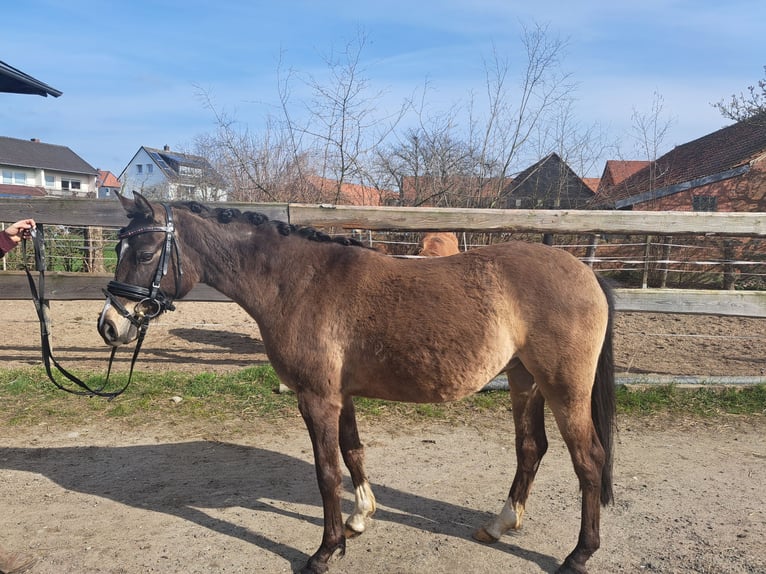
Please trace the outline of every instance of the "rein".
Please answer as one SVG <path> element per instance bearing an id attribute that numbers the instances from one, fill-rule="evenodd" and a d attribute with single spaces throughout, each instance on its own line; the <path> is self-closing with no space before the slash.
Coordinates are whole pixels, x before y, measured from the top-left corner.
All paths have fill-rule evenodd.
<path id="1" fill-rule="evenodd" d="M 47 267 L 44 244 L 44 227 L 40 223 L 31 233 L 34 249 L 35 264 L 39 275 L 38 284 L 36 285 L 27 263 L 26 250 L 26 239 L 22 241 L 24 268 L 27 276 L 40 325 L 42 358 L 48 378 L 59 389 L 75 395 L 104 397 L 110 400 L 122 394 L 131 383 L 135 365 L 151 319 L 168 310 L 174 310 L 173 299 L 161 291 L 159 285 L 163 276 L 167 274 L 171 254 L 176 253 L 176 297 L 178 293 L 179 283 L 181 273 L 179 251 L 174 232 L 174 227 L 170 208 L 163 203 L 167 216 L 167 225 L 142 228 L 119 234 L 120 241 L 141 233 L 156 232 L 164 232 L 166 236 L 158 265 L 151 288 L 147 288 L 110 280 L 104 293 L 112 305 L 137 328 L 138 334 L 131 361 L 128 379 L 124 386 L 114 391 L 103 391 L 108 384 L 117 347 L 113 347 L 110 354 L 106 378 L 102 386 L 94 389 L 60 365 L 53 355 L 50 340 L 49 302 L 45 297 L 45 272 Z M 115 297 L 121 297 L 138 302 L 132 314 Z M 71 388 L 59 382 L 54 375 L 52 367 L 71 382 L 79 388 Z"/>

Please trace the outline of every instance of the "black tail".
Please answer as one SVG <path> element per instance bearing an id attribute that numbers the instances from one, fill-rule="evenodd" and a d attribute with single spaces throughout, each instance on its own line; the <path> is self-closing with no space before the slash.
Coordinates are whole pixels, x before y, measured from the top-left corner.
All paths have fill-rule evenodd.
<path id="1" fill-rule="evenodd" d="M 604 278 L 597 276 L 599 283 L 607 298 L 609 309 L 608 322 L 604 341 L 598 362 L 595 382 L 592 393 L 592 419 L 599 439 L 605 452 L 605 463 L 602 471 L 601 490 L 601 504 L 605 505 L 613 502 L 613 452 L 614 448 L 613 439 L 615 431 L 615 418 L 616 406 L 613 347 L 613 333 L 614 301 L 611 288 Z"/>

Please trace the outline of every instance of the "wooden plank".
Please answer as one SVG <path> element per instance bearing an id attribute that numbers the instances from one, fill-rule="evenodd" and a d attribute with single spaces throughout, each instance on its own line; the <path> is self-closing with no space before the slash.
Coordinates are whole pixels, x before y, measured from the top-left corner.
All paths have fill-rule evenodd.
<path id="1" fill-rule="evenodd" d="M 44 197 L 45 198 L 15 199 L 0 199 L 0 213 L 2 220 L 8 223 L 31 217 L 39 223 L 77 226 L 124 227 L 128 222 L 125 212 L 116 199 L 84 199 Z M 211 207 L 220 207 L 240 209 L 242 211 L 258 211 L 266 214 L 270 219 L 288 221 L 288 205 L 283 203 L 205 203 Z"/>
<path id="2" fill-rule="evenodd" d="M 615 289 L 615 306 L 620 311 L 629 311 L 686 314 L 702 314 L 751 317 L 761 317 L 766 318 L 766 291 L 717 291 L 682 289 Z"/>
<path id="3" fill-rule="evenodd" d="M 766 291 L 713 291 L 666 289 L 615 289 L 616 310 L 622 311 L 740 316 L 753 317 L 766 317 Z M 46 297 L 51 300 L 98 300 L 104 298 L 103 290 L 111 279 L 111 275 L 56 272 L 46 274 Z M 31 296 L 26 275 L 22 272 L 2 272 L 0 276 L 0 300 L 29 300 Z M 191 301 L 225 302 L 230 300 L 218 291 L 204 284 L 198 284 L 185 299 Z"/>
<path id="4" fill-rule="evenodd" d="M 263 212 L 271 218 L 290 222 L 294 224 L 351 229 L 432 231 L 448 230 L 459 231 L 494 231 L 556 233 L 581 233 L 656 234 L 669 235 L 702 234 L 732 236 L 766 236 L 766 213 L 742 212 L 621 211 L 605 210 L 522 210 L 407 207 L 367 207 L 264 203 L 207 203 L 212 207 L 224 207 Z M 43 224 L 86 225 L 109 227 L 123 227 L 126 222 L 125 214 L 117 202 L 112 200 L 46 198 L 0 199 L 0 212 L 7 223 L 30 216 Z"/>
<path id="5" fill-rule="evenodd" d="M 320 227 L 337 227 L 349 229 L 429 231 L 457 231 L 571 233 L 579 234 L 598 233 L 683 235 L 688 234 L 738 236 L 766 236 L 766 213 L 746 212 L 713 212 L 578 210 L 468 209 L 454 208 L 375 207 L 332 206 L 289 204 L 290 223 Z"/>
<path id="6" fill-rule="evenodd" d="M 99 300 L 105 298 L 103 290 L 114 276 L 103 274 L 92 274 L 57 272 L 48 272 L 45 278 L 45 295 L 50 300 Z M 31 292 L 26 274 L 22 272 L 9 272 L 0 272 L 0 300 L 31 300 Z M 183 299 L 190 301 L 225 302 L 231 300 L 213 288 L 204 284 L 199 284 Z M 38 281 L 37 273 L 33 273 L 33 278 Z"/>

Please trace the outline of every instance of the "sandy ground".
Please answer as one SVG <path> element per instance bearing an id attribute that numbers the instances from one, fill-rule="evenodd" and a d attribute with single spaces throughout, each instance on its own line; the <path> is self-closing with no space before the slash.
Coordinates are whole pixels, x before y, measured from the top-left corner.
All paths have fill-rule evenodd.
<path id="1" fill-rule="evenodd" d="M 33 574 L 291 572 L 300 568 L 321 540 L 321 509 L 308 437 L 298 416 L 269 425 L 263 420 L 232 420 L 176 426 L 160 420 L 141 428 L 102 425 L 14 427 L 0 409 L 0 530 L 3 546 L 38 556 Z M 331 564 L 335 573 L 552 572 L 575 544 L 579 520 L 579 493 L 570 461 L 556 429 L 549 425 L 550 450 L 543 462 L 528 506 L 524 528 L 489 547 L 471 541 L 470 533 L 500 509 L 515 469 L 511 420 L 477 420 L 466 426 L 362 421 L 361 432 L 367 447 L 368 472 L 380 507 L 363 537 L 349 541 L 346 557 Z M 589 563 L 592 573 L 766 573 L 766 421 L 724 416 L 711 421 L 620 419 L 615 468 L 615 505 L 603 510 L 601 549 Z M 728 318 L 626 314 L 618 317 L 616 342 L 619 372 L 763 376 L 765 321 Z M 151 327 L 138 370 L 227 371 L 265 360 L 254 323 L 232 304 L 181 303 L 178 310 Z M 60 361 L 73 370 L 103 370 L 107 355 L 94 327 L 100 302 L 53 303 L 54 345 Z M 2 301 L 0 312 L 23 341 L 0 346 L 5 368 L 39 364 L 38 331 L 31 303 Z M 344 514 L 351 510 L 352 498 L 347 477 Z"/>

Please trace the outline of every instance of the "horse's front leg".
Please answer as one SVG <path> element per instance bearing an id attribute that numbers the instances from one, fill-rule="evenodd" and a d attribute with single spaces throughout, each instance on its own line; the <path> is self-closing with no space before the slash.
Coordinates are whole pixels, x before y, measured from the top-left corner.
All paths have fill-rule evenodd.
<path id="1" fill-rule="evenodd" d="M 364 448 L 359 438 L 353 400 L 350 396 L 344 398 L 340 419 L 340 446 L 342 456 L 351 476 L 355 495 L 355 506 L 354 510 L 347 520 L 345 533 L 348 538 L 360 535 L 366 529 L 366 518 L 374 513 L 376 509 L 376 502 L 364 469 Z"/>
<path id="2" fill-rule="evenodd" d="M 345 538 L 342 521 L 340 502 L 341 473 L 338 454 L 340 403 L 308 392 L 299 392 L 298 397 L 299 409 L 307 427 L 311 439 L 319 488 L 323 503 L 324 529 L 321 545 L 302 570 L 302 574 L 319 574 L 327 572 L 329 560 L 337 553 L 341 556 L 345 554 Z"/>

